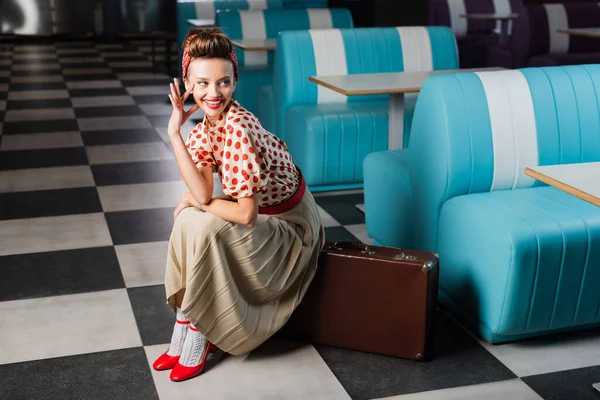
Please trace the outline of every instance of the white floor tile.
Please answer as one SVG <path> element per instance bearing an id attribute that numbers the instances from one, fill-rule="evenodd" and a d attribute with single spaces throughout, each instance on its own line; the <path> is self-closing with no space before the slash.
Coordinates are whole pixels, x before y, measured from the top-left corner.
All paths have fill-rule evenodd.
<path id="1" fill-rule="evenodd" d="M 364 190 L 362 189 L 351 189 L 349 190 L 328 191 L 312 193 L 314 197 L 318 197 L 335 196 L 353 194 L 360 194 L 364 192 Z"/>
<path id="2" fill-rule="evenodd" d="M 112 61 L 108 63 L 111 68 L 126 68 L 147 67 L 151 67 L 152 65 L 151 61 Z"/>
<path id="3" fill-rule="evenodd" d="M 598 365 L 600 358 L 600 335 L 585 335 L 585 331 L 571 337 L 567 335 L 543 337 L 512 343 L 493 345 L 479 340 L 483 346 L 519 377 L 548 373 L 564 370 L 580 368 Z"/>
<path id="4" fill-rule="evenodd" d="M 7 92 L 9 87 L 9 84 L 0 84 L 0 92 Z"/>
<path id="5" fill-rule="evenodd" d="M 90 80 L 88 81 L 70 81 L 66 82 L 67 88 L 70 89 L 94 89 L 115 88 L 119 88 L 123 86 L 119 80 Z"/>
<path id="6" fill-rule="evenodd" d="M 62 70 L 62 71 L 64 75 L 68 75 L 72 76 L 79 75 L 85 75 L 106 74 L 111 74 L 113 73 L 112 69 L 108 68 L 87 68 L 89 69 L 81 68 L 66 68 Z"/>
<path id="7" fill-rule="evenodd" d="M 98 54 L 98 51 L 93 48 L 85 48 L 81 49 L 73 48 L 61 48 L 56 50 L 56 53 L 60 55 L 69 55 L 90 54 Z"/>
<path id="8" fill-rule="evenodd" d="M 0 77 L 9 77 L 11 75 L 11 71 L 7 70 L 1 70 L 0 73 Z"/>
<path id="9" fill-rule="evenodd" d="M 218 361 L 222 354 L 221 352 L 211 355 L 208 361 L 206 370 L 199 376 L 184 382 L 175 384 L 170 381 L 168 373 L 151 370 L 160 400 L 192 398 L 197 399 L 234 399 L 257 400 L 271 399 L 284 400 L 304 400 L 308 399 L 331 400 L 345 400 L 350 398 L 313 346 L 272 339 L 249 355 L 241 356 L 227 356 Z M 169 346 L 159 345 L 145 348 L 150 365 Z"/>
<path id="10" fill-rule="evenodd" d="M 112 59 L 127 58 L 133 58 L 142 57 L 143 55 L 139 52 L 133 51 L 135 52 L 103 52 L 102 55 L 103 57 Z"/>
<path id="11" fill-rule="evenodd" d="M 4 66 L 8 66 L 12 64 L 12 60 L 8 59 L 0 59 L 0 65 Z"/>
<path id="12" fill-rule="evenodd" d="M 167 100 L 168 100 L 169 89 L 169 85 L 158 85 L 156 86 L 135 86 L 126 88 L 130 95 L 164 95 Z"/>
<path id="13" fill-rule="evenodd" d="M 47 168 L 38 168 L 4 171 L 0 171 L 0 193 L 5 192 L 15 192 L 39 190 L 45 190 L 82 187 L 90 187 L 95 186 L 95 182 L 90 167 L 86 166 L 70 166 Z"/>
<path id="14" fill-rule="evenodd" d="M 55 49 L 54 45 L 22 45 L 20 44 L 15 47 L 15 51 L 18 53 L 28 53 L 26 52 L 34 53 L 47 51 L 51 50 L 55 50 Z"/>
<path id="15" fill-rule="evenodd" d="M 511 380 L 482 384 L 429 391 L 397 396 L 386 397 L 385 400 L 479 400 L 483 399 L 488 400 L 504 400 L 508 399 L 521 400 L 543 400 L 540 396 L 521 380 Z"/>
<path id="16" fill-rule="evenodd" d="M 120 44 L 116 43 L 117 44 L 96 44 L 96 48 L 101 50 L 112 49 L 122 49 L 124 45 Z"/>
<path id="17" fill-rule="evenodd" d="M 31 100 L 54 99 L 65 99 L 69 98 L 69 94 L 67 90 L 61 89 L 57 90 L 42 90 L 20 91 L 13 91 L 8 93 L 8 100 Z"/>
<path id="18" fill-rule="evenodd" d="M 123 185 L 105 186 L 97 188 L 104 212 L 116 211 L 148 209 L 166 207 L 175 207 L 182 195 L 188 191 L 187 187 L 183 181 L 175 181 L 171 182 L 165 182 Z"/>
<path id="19" fill-rule="evenodd" d="M 56 60 L 56 54 L 54 53 L 45 53 L 33 52 L 31 53 L 16 53 L 13 58 L 16 60 L 29 60 L 33 61 L 42 60 Z"/>
<path id="20" fill-rule="evenodd" d="M 6 111 L 5 116 L 5 122 L 24 121 L 58 120 L 65 119 L 75 119 L 75 115 L 72 108 L 49 108 L 47 109 L 32 109 L 10 110 Z"/>
<path id="21" fill-rule="evenodd" d="M 47 62 L 43 63 L 19 64 L 12 65 L 12 69 L 16 71 L 40 71 L 46 73 L 50 70 L 60 70 L 61 67 L 59 63 L 55 62 Z"/>
<path id="22" fill-rule="evenodd" d="M 76 108 L 88 107 L 109 106 L 135 105 L 133 98 L 127 95 L 120 95 L 116 96 L 104 96 L 82 97 L 75 97 L 71 98 L 72 105 Z"/>
<path id="23" fill-rule="evenodd" d="M 71 132 L 58 132 L 50 133 L 28 134 L 6 135 L 1 142 L 0 149 L 4 151 L 9 150 L 21 150 L 40 149 L 63 148 L 78 147 L 83 146 L 83 144 L 80 133 L 76 131 Z"/>
<path id="24" fill-rule="evenodd" d="M 328 227 L 333 227 L 340 226 L 340 223 L 336 220 L 320 206 L 317 205 L 318 209 L 323 225 L 323 227 L 327 228 Z"/>
<path id="25" fill-rule="evenodd" d="M 0 364 L 4 364 L 119 349 L 140 346 L 141 342 L 126 289 L 106 291 L 4 302 L 0 302 L 0 313 L 2 320 L 0 327 Z"/>
<path id="26" fill-rule="evenodd" d="M 4 100 L 0 100 L 0 111 L 4 111 L 6 108 L 6 101 Z"/>
<path id="27" fill-rule="evenodd" d="M 173 110 L 173 106 L 169 103 L 170 104 L 148 104 L 144 104 L 138 105 L 143 111 L 146 115 L 153 116 L 167 115 L 171 115 Z"/>
<path id="28" fill-rule="evenodd" d="M 373 239 L 369 238 L 366 231 L 366 225 L 364 224 L 356 224 L 354 225 L 344 225 L 345 228 L 356 237 L 363 243 L 370 245 L 374 244 L 373 243 Z"/>
<path id="29" fill-rule="evenodd" d="M 35 76 L 15 76 L 11 77 L 11 83 L 39 83 L 62 82 L 64 80 L 62 75 L 39 75 Z"/>
<path id="30" fill-rule="evenodd" d="M 8 220 L 0 221 L 0 255 L 9 255 L 92 247 L 109 246 L 113 244 L 104 215 L 100 213 L 94 214 L 83 214 L 64 216 Z"/>
<path id="31" fill-rule="evenodd" d="M 145 116 L 126 116 L 122 117 L 111 117 L 89 118 L 81 118 L 77 119 L 80 131 L 97 131 L 123 129 L 135 129 L 152 128 L 152 126 Z"/>
<path id="32" fill-rule="evenodd" d="M 127 144 L 119 145 L 91 146 L 86 148 L 88 159 L 90 164 L 106 164 L 128 162 L 135 162 L 161 160 L 174 159 L 173 153 L 162 143 L 157 142 L 153 143 Z"/>
<path id="33" fill-rule="evenodd" d="M 127 287 L 134 287 L 164 284 L 166 263 L 168 246 L 168 241 L 158 242 L 123 245 L 114 246 L 119 262 L 125 283 Z"/>

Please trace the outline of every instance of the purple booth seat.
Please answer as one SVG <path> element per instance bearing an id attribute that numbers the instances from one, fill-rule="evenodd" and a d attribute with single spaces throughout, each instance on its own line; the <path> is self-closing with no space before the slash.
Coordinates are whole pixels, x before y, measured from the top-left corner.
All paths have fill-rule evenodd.
<path id="1" fill-rule="evenodd" d="M 493 66 L 515 68 L 581 64 L 600 63 L 600 38 L 594 38 L 569 35 L 557 32 L 557 29 L 595 27 L 600 27 L 600 3 L 561 3 L 526 5 L 515 22 L 510 43 L 506 45 L 492 45 L 488 50 L 488 65 Z"/>
<path id="2" fill-rule="evenodd" d="M 490 45 L 498 43 L 498 36 L 493 33 L 499 32 L 499 25 L 494 21 L 477 20 L 460 17 L 461 14 L 477 13 L 494 14 L 508 14 L 521 11 L 522 5 L 522 0 L 430 0 L 429 9 L 429 25 L 450 26 L 456 37 L 459 54 L 460 68 L 466 68 L 483 67 L 487 65 L 486 60 L 487 49 Z M 509 34 L 512 29 L 509 23 Z"/>

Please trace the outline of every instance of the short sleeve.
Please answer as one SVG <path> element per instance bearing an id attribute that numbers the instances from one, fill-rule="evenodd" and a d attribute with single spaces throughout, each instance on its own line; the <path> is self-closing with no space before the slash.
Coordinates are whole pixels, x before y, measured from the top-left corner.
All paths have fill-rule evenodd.
<path id="1" fill-rule="evenodd" d="M 187 139 L 186 146 L 191 157 L 197 168 L 206 167 L 212 167 L 213 172 L 217 170 L 215 161 L 209 150 L 210 146 L 208 142 L 207 135 L 202 129 L 200 125 L 199 125 L 193 129 Z"/>
<path id="2" fill-rule="evenodd" d="M 262 138 L 259 128 L 247 119 L 244 123 L 232 123 L 226 127 L 227 134 L 223 158 L 223 188 L 233 197 L 238 198 L 249 197 L 256 193 L 265 189 L 268 183 L 268 167 L 265 162 L 263 156 L 263 149 L 260 141 Z"/>

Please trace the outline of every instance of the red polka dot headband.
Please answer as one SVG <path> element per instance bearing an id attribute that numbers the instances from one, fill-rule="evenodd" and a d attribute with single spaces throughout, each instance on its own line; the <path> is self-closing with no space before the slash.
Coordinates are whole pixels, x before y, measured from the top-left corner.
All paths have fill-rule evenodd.
<path id="1" fill-rule="evenodd" d="M 198 35 L 195 34 L 188 37 L 188 45 L 184 49 L 182 59 L 182 77 L 184 81 L 187 75 L 187 71 L 192 58 L 188 54 L 189 41 Z M 235 51 L 234 52 L 233 46 L 229 56 L 234 68 L 234 76 L 236 82 L 238 79 L 238 63 Z"/>

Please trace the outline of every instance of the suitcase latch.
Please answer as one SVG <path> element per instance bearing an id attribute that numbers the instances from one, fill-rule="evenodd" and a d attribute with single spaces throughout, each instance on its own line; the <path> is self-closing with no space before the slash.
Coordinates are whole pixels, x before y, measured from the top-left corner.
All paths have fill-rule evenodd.
<path id="1" fill-rule="evenodd" d="M 400 253 L 394 257 L 394 260 L 409 260 L 414 261 L 419 259 L 415 256 L 408 255 L 404 253 Z"/>

